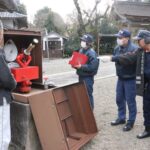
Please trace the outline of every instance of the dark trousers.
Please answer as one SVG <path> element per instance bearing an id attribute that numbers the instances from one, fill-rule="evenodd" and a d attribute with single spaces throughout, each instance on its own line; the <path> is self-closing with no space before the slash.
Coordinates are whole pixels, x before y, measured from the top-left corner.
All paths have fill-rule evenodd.
<path id="1" fill-rule="evenodd" d="M 136 98 L 136 86 L 135 79 L 130 79 L 126 80 L 118 79 L 117 83 L 116 94 L 116 101 L 118 108 L 118 118 L 122 120 L 125 120 L 126 118 L 126 102 L 128 107 L 129 113 L 129 117 L 128 122 L 130 123 L 134 123 L 136 118 L 137 110 L 135 96 Z"/>
<path id="2" fill-rule="evenodd" d="M 144 123 L 145 126 L 150 128 L 150 82 L 147 84 L 147 88 L 144 93 L 143 100 L 143 109 Z"/>
<path id="3" fill-rule="evenodd" d="M 93 110 L 94 108 L 94 104 L 93 95 L 93 91 L 94 77 L 92 76 L 86 76 L 88 77 L 79 76 L 79 82 L 84 81 L 85 82 L 89 97 L 90 101 L 90 103 Z"/>

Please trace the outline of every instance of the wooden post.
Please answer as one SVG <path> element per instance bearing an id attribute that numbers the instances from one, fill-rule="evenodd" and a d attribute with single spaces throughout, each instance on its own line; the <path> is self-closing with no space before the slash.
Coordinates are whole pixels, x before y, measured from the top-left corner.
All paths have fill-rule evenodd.
<path id="1" fill-rule="evenodd" d="M 100 38 L 98 33 L 97 41 L 97 45 L 98 57 L 100 53 L 99 50 Z"/>

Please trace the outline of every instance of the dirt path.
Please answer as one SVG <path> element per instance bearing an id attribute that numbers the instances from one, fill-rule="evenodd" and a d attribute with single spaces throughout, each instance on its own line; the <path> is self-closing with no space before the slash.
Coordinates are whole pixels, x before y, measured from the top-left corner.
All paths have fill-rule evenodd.
<path id="1" fill-rule="evenodd" d="M 99 131 L 99 132 L 95 138 L 86 145 L 84 147 L 82 150 L 150 150 L 150 138 L 149 138 L 142 140 L 138 140 L 135 136 L 144 130 L 143 124 L 142 103 L 142 99 L 139 97 L 137 97 L 137 101 L 138 111 L 137 117 L 134 128 L 130 131 L 128 132 L 124 132 L 122 131 L 123 125 L 112 127 L 110 124 L 111 121 L 116 118 L 117 112 L 117 108 L 115 102 L 115 87 L 116 77 L 110 77 L 112 78 L 108 78 L 95 81 L 94 89 L 95 107 L 94 113 Z"/>

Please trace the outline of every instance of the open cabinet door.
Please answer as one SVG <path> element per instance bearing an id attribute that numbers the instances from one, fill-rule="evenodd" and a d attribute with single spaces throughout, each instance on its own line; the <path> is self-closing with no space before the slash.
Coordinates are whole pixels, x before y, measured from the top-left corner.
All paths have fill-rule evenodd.
<path id="1" fill-rule="evenodd" d="M 37 130 L 39 137 L 43 150 L 68 150 L 67 144 L 63 132 L 58 115 L 52 95 L 50 91 L 51 90 L 47 90 L 42 93 L 34 95 L 33 94 L 30 98 L 29 96 L 29 102 L 33 116 Z"/>

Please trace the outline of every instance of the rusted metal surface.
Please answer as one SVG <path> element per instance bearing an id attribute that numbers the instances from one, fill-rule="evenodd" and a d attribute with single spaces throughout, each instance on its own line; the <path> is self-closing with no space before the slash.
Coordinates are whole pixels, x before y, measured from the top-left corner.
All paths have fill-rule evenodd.
<path id="1" fill-rule="evenodd" d="M 27 103 L 28 105 L 29 101 L 29 97 L 32 97 L 33 95 L 37 95 L 43 92 L 44 90 L 32 88 L 31 92 L 27 93 L 15 93 L 17 92 L 12 93 L 13 96 L 15 101 L 23 103 Z"/>
<path id="2" fill-rule="evenodd" d="M 64 136 L 63 132 L 58 115 L 57 111 L 55 106 L 53 97 L 49 89 L 43 92 L 43 93 L 35 95 L 29 98 L 29 102 L 33 116 L 37 130 L 41 143 L 43 150 L 48 150 L 52 149 L 61 150 L 67 150 L 68 148 L 66 144 L 66 140 Z"/>
<path id="3" fill-rule="evenodd" d="M 59 117 L 63 128 L 64 134 L 67 139 L 67 143 L 69 148 L 69 150 L 76 150 L 80 148 L 96 135 L 97 131 L 97 128 L 93 113 L 89 102 L 89 99 L 85 85 L 82 83 L 75 83 L 77 84 L 67 85 L 69 86 L 55 88 L 52 92 L 54 97 L 55 102 Z"/>
<path id="4" fill-rule="evenodd" d="M 74 84 L 56 88 L 45 90 L 40 90 L 32 89 L 31 93 L 25 94 L 21 94 L 15 93 L 13 94 L 15 101 L 26 103 L 30 104 L 31 109 L 37 130 L 38 134 L 43 150 L 55 149 L 56 150 L 77 150 L 79 149 L 96 135 L 98 131 L 92 110 L 89 102 L 89 98 L 84 83 L 76 83 Z"/>

